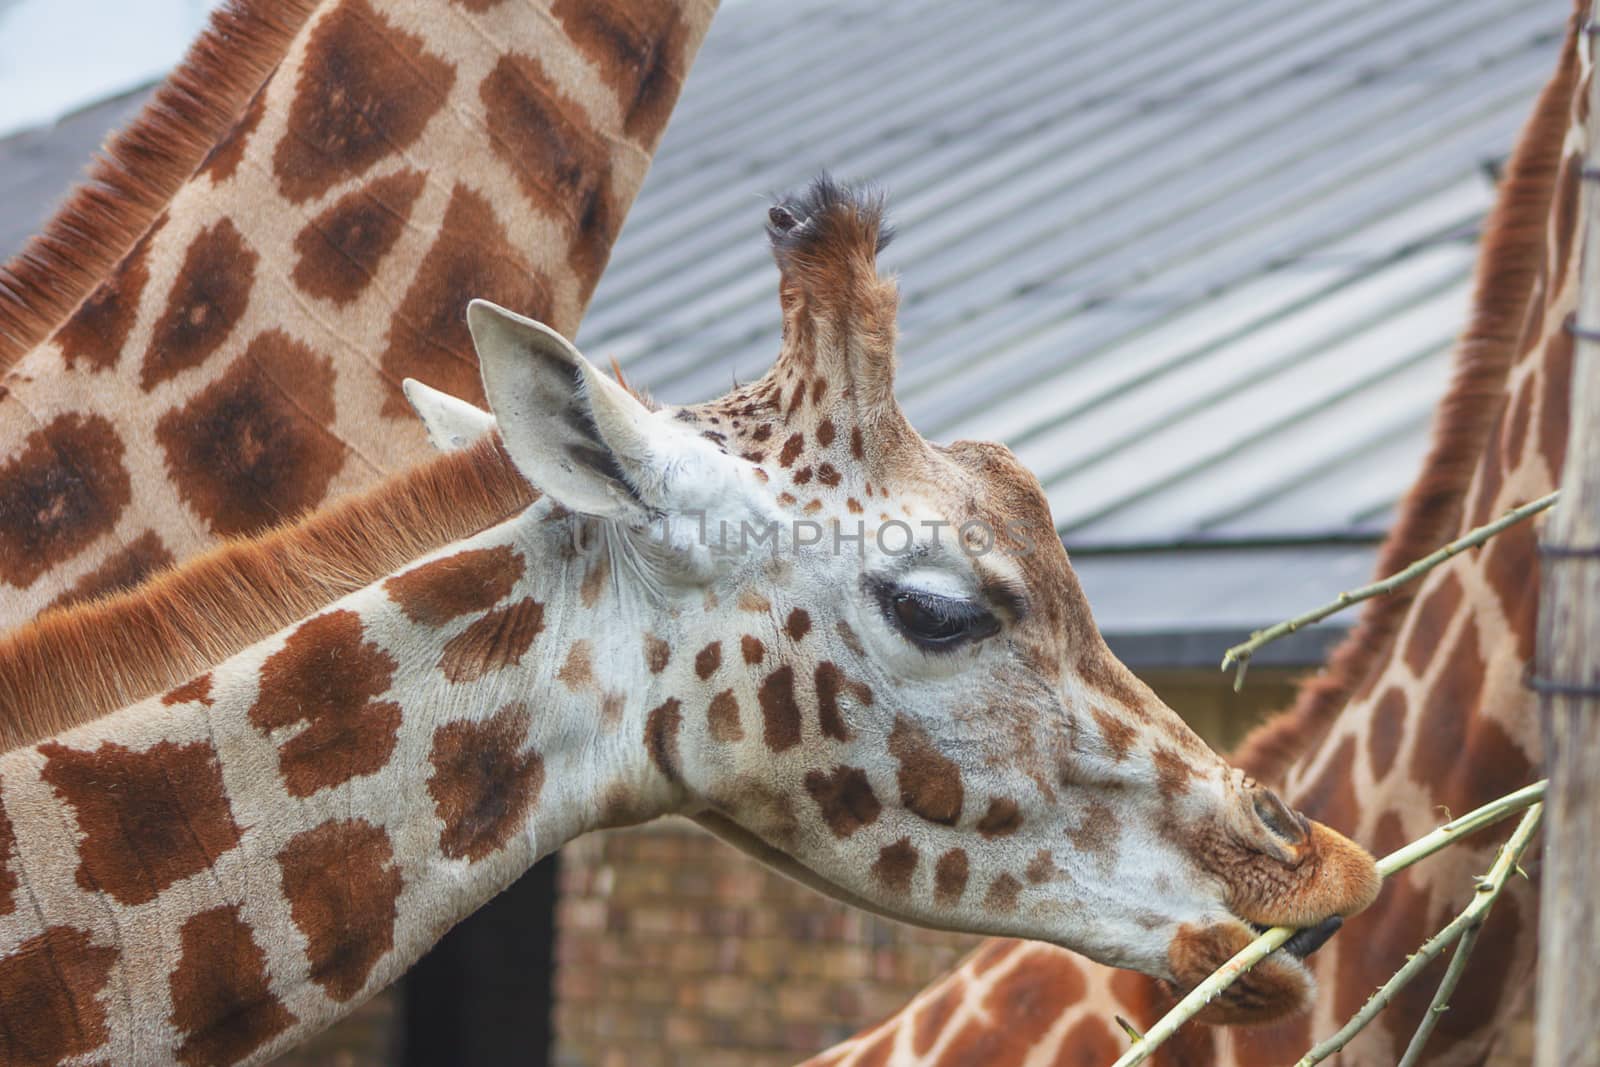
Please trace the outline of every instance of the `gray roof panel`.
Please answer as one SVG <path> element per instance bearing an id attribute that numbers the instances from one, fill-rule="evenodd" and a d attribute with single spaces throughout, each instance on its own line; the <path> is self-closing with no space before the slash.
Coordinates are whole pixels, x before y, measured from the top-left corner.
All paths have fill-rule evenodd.
<path id="1" fill-rule="evenodd" d="M 1564 15 L 1554 4 L 1466 0 L 1445 19 L 1425 0 L 1214 0 L 1186 6 L 1068 2 L 991 4 L 980 19 L 954 1 L 876 5 L 815 0 L 799 6 L 747 2 L 720 13 L 579 338 L 671 402 L 695 401 L 762 372 L 777 349 L 776 274 L 760 236 L 760 195 L 802 183 L 820 166 L 885 185 L 901 235 L 883 259 L 903 276 L 901 398 L 913 421 L 931 437 L 982 436 L 1008 441 L 1041 476 L 1068 543 L 1085 548 L 1375 538 L 1415 471 L 1469 292 L 1474 233 L 1493 196 L 1484 163 L 1503 158 L 1554 58 Z"/>

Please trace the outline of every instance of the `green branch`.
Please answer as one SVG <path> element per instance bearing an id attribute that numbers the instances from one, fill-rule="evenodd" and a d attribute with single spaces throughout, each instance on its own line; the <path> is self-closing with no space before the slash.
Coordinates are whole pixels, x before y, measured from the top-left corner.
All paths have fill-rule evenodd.
<path id="1" fill-rule="evenodd" d="M 1296 1067 L 1312 1067 L 1339 1051 L 1363 1029 L 1391 1002 L 1401 989 L 1412 981 L 1451 944 L 1480 928 L 1532 838 L 1542 817 L 1542 804 L 1537 803 L 1530 807 L 1509 840 L 1500 850 L 1488 875 L 1479 881 L 1475 897 L 1460 914 L 1409 958 L 1396 974 L 1381 986 L 1343 1027 L 1329 1038 L 1319 1043 L 1297 1062 Z M 1420 1045 L 1415 1038 L 1406 1055 L 1420 1052 Z M 1431 1007 L 1424 1025 L 1431 1033 L 1429 1022 L 1437 1017 Z M 1464 942 L 1457 952 L 1457 958 L 1464 959 L 1463 950 L 1470 947 Z M 1426 1040 L 1427 1033 L 1420 1029 L 1416 1037 Z"/>
<path id="2" fill-rule="evenodd" d="M 1295 928 L 1279 926 L 1264 932 L 1187 994 L 1120 1057 L 1112 1067 L 1130 1067 L 1143 1062 L 1183 1024 L 1189 1020 L 1253 966 L 1281 947 L 1296 932 Z M 1548 782 L 1541 780 L 1449 822 L 1377 861 L 1378 874 L 1385 879 L 1470 834 L 1541 803 Z M 1480 902 L 1476 897 L 1469 909 Z"/>
<path id="3" fill-rule="evenodd" d="M 1512 510 L 1492 522 L 1477 528 L 1386 578 L 1340 594 L 1333 600 L 1317 608 L 1252 634 L 1248 640 L 1226 649 L 1220 669 L 1236 668 L 1234 690 L 1240 690 L 1252 655 L 1268 644 L 1336 613 L 1352 605 L 1390 592 L 1416 579 L 1442 563 L 1468 549 L 1482 544 L 1501 531 L 1551 507 L 1559 497 L 1558 490 Z"/>

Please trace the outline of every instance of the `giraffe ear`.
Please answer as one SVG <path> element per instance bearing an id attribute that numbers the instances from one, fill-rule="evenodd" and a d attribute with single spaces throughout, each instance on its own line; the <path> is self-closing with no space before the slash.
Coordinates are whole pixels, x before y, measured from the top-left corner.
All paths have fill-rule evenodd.
<path id="1" fill-rule="evenodd" d="M 495 429 L 495 416 L 466 401 L 407 377 L 401 384 L 404 395 L 423 424 L 430 442 L 440 452 L 451 452 L 465 449 Z"/>
<path id="2" fill-rule="evenodd" d="M 610 518 L 638 520 L 647 519 L 651 511 L 637 489 L 638 465 L 649 457 L 649 411 L 586 360 L 573 345 L 550 327 L 480 299 L 468 304 L 467 321 L 477 352 L 489 404 L 509 455 L 528 480 L 572 511 Z"/>

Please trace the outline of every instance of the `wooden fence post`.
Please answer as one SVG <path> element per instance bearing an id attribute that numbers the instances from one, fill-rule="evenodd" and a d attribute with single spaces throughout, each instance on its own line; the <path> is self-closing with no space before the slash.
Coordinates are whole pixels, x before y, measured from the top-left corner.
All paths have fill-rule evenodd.
<path id="1" fill-rule="evenodd" d="M 1541 713 L 1550 783 L 1546 809 L 1540 931 L 1536 1062 L 1541 1067 L 1600 1065 L 1600 91 L 1600 78 L 1591 77 L 1581 242 L 1580 290 L 1570 403 L 1571 418 L 1560 502 L 1551 514 L 1543 535 L 1542 586 L 1535 685 L 1541 692 Z M 1600 4 L 1597 0 L 1582 47 L 1593 55 Z"/>

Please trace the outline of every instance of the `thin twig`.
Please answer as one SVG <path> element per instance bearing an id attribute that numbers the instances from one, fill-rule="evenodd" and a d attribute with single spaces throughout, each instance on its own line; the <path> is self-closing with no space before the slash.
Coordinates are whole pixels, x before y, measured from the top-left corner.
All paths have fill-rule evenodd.
<path id="1" fill-rule="evenodd" d="M 1441 931 L 1425 943 L 1362 1007 L 1337 1033 L 1315 1046 L 1297 1062 L 1296 1067 L 1312 1067 L 1340 1050 L 1374 1019 L 1394 998 L 1398 992 L 1436 959 L 1448 945 L 1481 926 L 1538 827 L 1542 813 L 1542 804 L 1534 804 L 1526 813 L 1511 837 L 1501 849 L 1488 875 L 1479 882 L 1476 895 L 1463 911 Z"/>
<path id="2" fill-rule="evenodd" d="M 1279 948 L 1296 932 L 1295 928 L 1278 926 L 1264 932 L 1189 992 L 1118 1059 L 1112 1067 L 1130 1067 L 1143 1062 L 1180 1027 L 1253 966 Z M 1449 822 L 1377 861 L 1379 877 L 1386 878 L 1464 837 L 1542 801 L 1548 784 L 1541 780 Z"/>
<path id="3" fill-rule="evenodd" d="M 1420 838 L 1398 849 L 1376 862 L 1380 877 L 1385 878 L 1438 851 L 1455 840 L 1500 821 L 1543 800 L 1547 789 L 1547 780 L 1542 779 L 1476 809 L 1439 827 Z"/>
<path id="4" fill-rule="evenodd" d="M 1451 957 L 1450 963 L 1428 1008 L 1397 1067 L 1415 1067 L 1427 1042 L 1442 1015 L 1449 1008 L 1449 1001 L 1458 983 L 1483 927 L 1481 922 L 1467 930 L 1461 937 Z"/>
<path id="5" fill-rule="evenodd" d="M 1317 608 L 1252 634 L 1248 640 L 1226 649 L 1220 669 L 1236 668 L 1234 690 L 1241 690 L 1251 656 L 1268 644 L 1336 613 L 1352 605 L 1393 591 L 1469 548 L 1480 545 L 1499 532 L 1552 506 L 1560 496 L 1557 490 L 1512 510 L 1494 521 L 1475 529 L 1384 579 L 1341 593 L 1331 601 Z"/>

